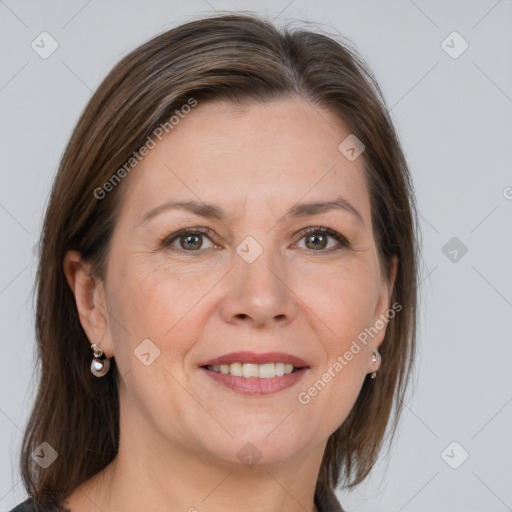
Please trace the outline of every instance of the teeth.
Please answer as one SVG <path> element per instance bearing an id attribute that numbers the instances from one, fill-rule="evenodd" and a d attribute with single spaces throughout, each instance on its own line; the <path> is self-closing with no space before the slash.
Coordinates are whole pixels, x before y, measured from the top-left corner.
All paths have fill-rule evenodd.
<path id="1" fill-rule="evenodd" d="M 229 374 L 236 376 L 247 378 L 260 378 L 265 379 L 292 373 L 294 366 L 290 364 L 279 363 L 255 364 L 249 364 L 234 363 L 230 364 L 207 366 L 207 369 L 224 374 Z"/>
<path id="2" fill-rule="evenodd" d="M 275 372 L 277 376 L 281 376 L 284 374 L 285 370 L 285 364 L 283 363 L 276 363 L 275 366 Z"/>
<path id="3" fill-rule="evenodd" d="M 242 376 L 246 378 L 254 378 L 259 376 L 259 374 L 258 365 L 254 364 L 243 364 L 242 367 Z"/>
<path id="4" fill-rule="evenodd" d="M 226 365 L 228 372 L 226 372 L 232 374 L 230 375 L 238 376 L 242 376 L 243 372 L 242 364 L 238 363 L 235 363 L 230 365 Z"/>
<path id="5" fill-rule="evenodd" d="M 271 378 L 276 376 L 275 365 L 274 363 L 268 363 L 270 364 L 254 365 L 258 367 L 257 369 L 259 378 Z"/>

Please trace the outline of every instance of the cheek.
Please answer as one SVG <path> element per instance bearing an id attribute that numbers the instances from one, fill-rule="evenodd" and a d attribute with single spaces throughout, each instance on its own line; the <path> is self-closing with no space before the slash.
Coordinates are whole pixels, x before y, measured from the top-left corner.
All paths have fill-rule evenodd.
<path id="1" fill-rule="evenodd" d="M 303 280 L 301 296 L 306 297 L 305 302 L 323 323 L 327 335 L 329 353 L 346 350 L 347 345 L 363 331 L 372 324 L 378 299 L 378 290 L 375 271 L 369 266 L 358 264 L 352 264 L 321 275 L 309 275 L 307 281 Z"/>
<path id="2" fill-rule="evenodd" d="M 375 274 L 369 266 L 353 265 L 351 269 L 330 274 L 328 279 L 320 278 L 310 280 L 310 300 L 306 303 L 314 315 L 310 316 L 317 326 L 318 338 L 324 353 L 318 360 L 320 364 L 312 373 L 310 378 L 301 389 L 303 393 L 299 398 L 299 402 L 313 408 L 318 407 L 319 414 L 324 411 L 327 428 L 333 432 L 347 416 L 354 404 L 364 382 L 371 351 L 369 345 L 363 342 L 365 330 L 373 325 L 375 308 L 378 298 L 378 292 L 375 282 Z"/>
<path id="3" fill-rule="evenodd" d="M 191 348 L 200 336 L 204 323 L 204 313 L 201 309 L 202 299 L 215 282 L 215 278 L 211 276 L 179 276 L 156 268 L 150 269 L 139 266 L 137 268 L 125 269 L 123 276 L 119 274 L 112 279 L 111 305 L 113 314 L 110 315 L 111 332 L 114 345 L 117 366 L 126 383 L 133 400 L 138 402 L 138 407 L 149 416 L 164 403 L 171 403 L 180 414 L 185 414 L 187 405 L 186 394 L 183 404 L 179 399 L 181 387 L 175 381 L 185 382 L 187 378 L 183 364 Z M 144 361 L 144 354 L 149 354 Z"/>
<path id="4" fill-rule="evenodd" d="M 146 265 L 127 265 L 112 278 L 111 313 L 111 326 L 115 345 L 123 344 L 115 349 L 120 356 L 127 352 L 126 345 L 129 338 L 130 354 L 135 350 L 143 340 L 150 339 L 163 352 L 172 349 L 173 359 L 178 360 L 180 355 L 188 350 L 192 339 L 197 339 L 205 321 L 204 314 L 199 314 L 209 292 L 222 276 L 212 272 L 197 274 L 183 272 L 179 274 L 167 271 L 161 267 L 148 268 Z"/>

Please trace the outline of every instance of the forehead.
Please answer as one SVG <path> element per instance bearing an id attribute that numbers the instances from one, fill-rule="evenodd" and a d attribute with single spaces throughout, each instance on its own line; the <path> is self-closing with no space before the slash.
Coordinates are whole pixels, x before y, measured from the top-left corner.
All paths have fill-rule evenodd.
<path id="1" fill-rule="evenodd" d="M 229 205 L 250 204 L 277 212 L 286 204 L 292 205 L 303 199 L 308 201 L 332 199 L 341 195 L 357 205 L 363 216 L 369 213 L 369 201 L 363 169 L 363 158 L 349 161 L 337 148 L 350 133 L 343 123 L 329 111 L 295 97 L 262 104 L 251 103 L 241 106 L 226 102 L 200 103 L 175 126 L 143 159 L 131 173 L 131 183 L 124 199 L 137 211 L 174 199 L 201 200 Z"/>

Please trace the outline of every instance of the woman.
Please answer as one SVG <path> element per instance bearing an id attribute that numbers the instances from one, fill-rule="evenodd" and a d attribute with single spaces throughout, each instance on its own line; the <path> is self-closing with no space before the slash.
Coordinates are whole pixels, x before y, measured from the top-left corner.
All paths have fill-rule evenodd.
<path id="1" fill-rule="evenodd" d="M 29 499 L 13 510 L 129 511 L 152 510 L 273 510 L 341 511 L 334 489 L 339 485 L 354 487 L 368 475 L 378 456 L 386 432 L 394 433 L 414 356 L 418 248 L 416 209 L 408 168 L 377 83 L 355 51 L 324 35 L 303 30 L 279 30 L 257 16 L 233 14 L 200 19 L 162 33 L 125 57 L 104 80 L 83 112 L 63 156 L 46 213 L 38 267 L 37 338 L 42 371 L 38 394 L 23 442 L 20 470 Z"/>

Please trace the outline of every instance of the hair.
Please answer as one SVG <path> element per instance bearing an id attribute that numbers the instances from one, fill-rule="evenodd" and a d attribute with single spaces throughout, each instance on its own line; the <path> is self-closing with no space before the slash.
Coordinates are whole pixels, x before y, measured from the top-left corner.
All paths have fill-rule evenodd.
<path id="1" fill-rule="evenodd" d="M 288 26 L 279 30 L 269 21 L 251 13 L 230 13 L 196 19 L 161 33 L 122 58 L 101 83 L 81 114 L 61 159 L 48 202 L 39 245 L 39 262 L 37 271 L 36 342 L 38 381 L 37 394 L 22 442 L 20 462 L 23 485 L 36 505 L 58 504 L 82 483 L 106 467 L 117 455 L 119 435 L 118 371 L 113 357 L 109 373 L 99 379 L 91 375 L 91 345 L 80 322 L 74 297 L 64 274 L 63 263 L 66 252 L 77 249 L 99 279 L 105 279 L 111 237 L 120 208 L 122 193 L 129 180 L 124 179 L 99 200 L 98 192 L 122 168 L 169 118 L 192 99 L 199 102 L 265 103 L 294 96 L 333 113 L 365 146 L 362 158 L 370 199 L 372 226 L 380 264 L 387 277 L 393 255 L 398 256 L 398 269 L 390 299 L 401 306 L 400 313 L 390 319 L 380 350 L 383 362 L 377 379 L 366 378 L 355 404 L 345 421 L 329 436 L 317 480 L 315 495 L 326 497 L 340 484 L 351 487 L 361 482 L 374 466 L 389 431 L 390 440 L 395 434 L 414 360 L 417 318 L 418 252 L 418 223 L 413 186 L 405 158 L 381 91 L 371 71 L 353 47 L 325 34 Z M 31 453 L 44 441 L 58 452 L 58 460 L 45 469 L 34 463 Z"/>

